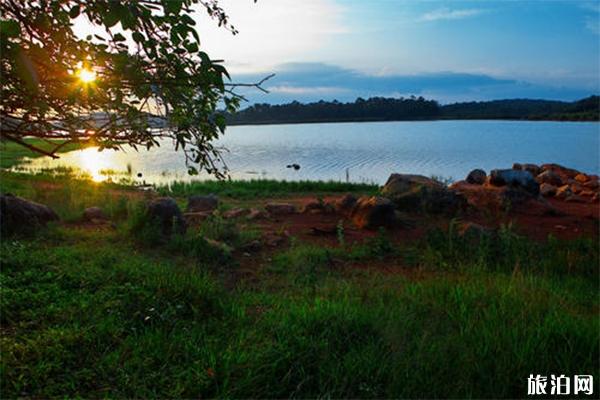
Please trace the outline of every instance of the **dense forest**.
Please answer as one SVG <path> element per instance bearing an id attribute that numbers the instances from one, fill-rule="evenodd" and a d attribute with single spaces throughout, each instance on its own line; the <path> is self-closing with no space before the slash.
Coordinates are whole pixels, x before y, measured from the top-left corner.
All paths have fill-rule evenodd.
<path id="1" fill-rule="evenodd" d="M 373 97 L 366 100 L 361 98 L 351 103 L 344 103 L 336 101 L 328 102 L 322 101 L 305 104 L 296 101 L 280 105 L 256 104 L 227 117 L 230 125 L 243 124 L 297 123 L 320 122 L 424 120 L 443 119 L 508 119 L 533 120 L 600 121 L 600 96 L 591 96 L 578 101 L 572 102 L 520 99 L 456 103 L 442 106 L 436 100 L 427 100 L 422 97 L 398 98 Z"/>

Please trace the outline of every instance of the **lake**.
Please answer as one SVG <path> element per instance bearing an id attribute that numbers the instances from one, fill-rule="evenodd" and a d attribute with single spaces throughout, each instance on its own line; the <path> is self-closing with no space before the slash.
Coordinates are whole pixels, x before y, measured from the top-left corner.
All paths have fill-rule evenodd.
<path id="1" fill-rule="evenodd" d="M 224 156 L 233 179 L 332 180 L 383 183 L 392 172 L 412 173 L 458 180 L 463 178 L 474 168 L 490 169 L 511 167 L 514 162 L 527 163 L 557 163 L 589 173 L 600 173 L 600 124 L 591 122 L 469 121 L 404 121 L 398 122 L 340 123 L 248 126 L 229 126 L 226 134 L 218 143 L 229 150 Z M 160 148 L 137 152 L 131 149 L 124 152 L 107 151 L 99 152 L 94 148 L 62 154 L 59 160 L 40 158 L 25 161 L 22 167 L 34 170 L 59 166 L 75 167 L 84 171 L 99 182 L 108 178 L 107 170 L 125 171 L 129 168 L 135 177 L 139 172 L 147 183 L 166 183 L 176 180 L 207 179 L 205 175 L 191 177 L 187 175 L 182 153 L 175 152 L 167 141 Z M 293 162 L 301 166 L 298 171 L 285 166 Z"/>

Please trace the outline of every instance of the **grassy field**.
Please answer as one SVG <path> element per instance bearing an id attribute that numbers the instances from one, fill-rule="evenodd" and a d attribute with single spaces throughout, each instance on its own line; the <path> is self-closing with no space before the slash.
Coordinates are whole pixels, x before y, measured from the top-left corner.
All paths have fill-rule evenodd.
<path id="1" fill-rule="evenodd" d="M 345 245 L 343 229 L 338 232 L 338 246 L 325 247 L 291 238 L 289 245 L 247 256 L 208 247 L 206 239 L 216 239 L 236 249 L 260 235 L 255 225 L 214 218 L 184 235 L 160 242 L 152 240 L 152 229 L 139 224 L 145 193 L 129 187 L 75 179 L 67 175 L 24 175 L 3 171 L 0 176 L 0 189 L 50 205 L 67 221 L 77 221 L 84 207 L 100 205 L 111 218 L 112 226 L 90 226 L 73 222 L 52 225 L 34 235 L 1 238 L 0 291 L 0 389 L 2 398 L 28 397 L 245 398 L 320 397 L 385 398 L 527 398 L 527 377 L 531 374 L 593 374 L 596 394 L 600 370 L 599 291 L 599 248 L 595 239 L 533 241 L 520 236 L 508 225 L 493 237 L 460 236 L 451 224 L 447 230 L 433 230 L 421 240 L 408 243 L 393 243 L 384 230 L 364 243 Z M 170 193 L 183 203 L 187 194 L 213 192 L 238 205 L 267 193 L 272 197 L 288 197 L 294 193 L 309 193 L 316 197 L 332 192 L 374 193 L 376 187 L 309 183 L 257 183 L 203 183 L 174 186 Z"/>

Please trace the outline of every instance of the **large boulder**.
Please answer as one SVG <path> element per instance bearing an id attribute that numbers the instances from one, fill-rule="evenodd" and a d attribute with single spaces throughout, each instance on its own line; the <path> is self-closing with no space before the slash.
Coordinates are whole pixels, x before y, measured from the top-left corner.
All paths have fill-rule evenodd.
<path id="1" fill-rule="evenodd" d="M 0 195 L 0 224 L 2 233 L 29 232 L 33 231 L 38 227 L 43 226 L 50 222 L 59 220 L 58 216 L 50 207 L 37 203 L 9 194 L 5 195 Z"/>
<path id="2" fill-rule="evenodd" d="M 186 212 L 203 212 L 212 211 L 217 208 L 219 203 L 219 198 L 215 195 L 211 194 L 209 195 L 193 195 L 188 198 L 188 203 Z"/>
<path id="3" fill-rule="evenodd" d="M 468 175 L 466 179 L 467 182 L 471 184 L 480 184 L 480 185 L 485 183 L 487 176 L 485 171 L 480 169 L 473 169 Z"/>
<path id="4" fill-rule="evenodd" d="M 491 185 L 498 186 L 508 186 L 522 189 L 536 197 L 539 193 L 540 189 L 539 184 L 534 177 L 529 171 L 509 169 L 501 170 L 497 169 L 491 171 L 489 181 Z"/>
<path id="5" fill-rule="evenodd" d="M 555 172 L 551 170 L 547 170 L 537 175 L 536 180 L 541 184 L 549 184 L 555 186 L 561 186 L 564 184 L 563 179 L 560 175 Z"/>
<path id="6" fill-rule="evenodd" d="M 402 211 L 425 211 L 433 213 L 454 213 L 460 209 L 463 209 L 466 205 L 465 199 L 454 191 L 450 191 L 445 185 L 438 181 L 421 175 L 399 174 L 392 174 L 388 179 L 382 190 L 382 194 L 393 201 L 397 208 Z"/>
<path id="7" fill-rule="evenodd" d="M 502 186 L 469 184 L 467 181 L 459 181 L 450 185 L 449 189 L 465 198 L 470 206 L 475 210 L 486 210 L 493 211 L 504 210 L 511 207 L 524 205 L 530 200 L 537 197 L 519 187 L 515 187 L 506 185 Z"/>
<path id="8" fill-rule="evenodd" d="M 161 197 L 150 201 L 147 207 L 147 218 L 151 221 L 158 224 L 162 235 L 169 236 L 173 233 L 182 234 L 186 232 L 187 225 L 183 215 L 178 205 L 174 199 L 169 197 Z"/>
<path id="9" fill-rule="evenodd" d="M 90 222 L 100 221 L 104 221 L 109 219 L 100 207 L 89 207 L 84 210 L 82 216 L 83 220 Z"/>
<path id="10" fill-rule="evenodd" d="M 580 172 L 574 169 L 568 168 L 558 164 L 543 164 L 541 167 L 542 171 L 552 171 L 560 175 L 565 178 L 574 179 Z"/>
<path id="11" fill-rule="evenodd" d="M 363 228 L 372 229 L 380 227 L 391 226 L 395 225 L 396 221 L 396 214 L 394 204 L 387 198 L 375 196 L 370 197 L 364 196 L 357 200 L 351 214 L 351 221 L 359 228 Z"/>
<path id="12" fill-rule="evenodd" d="M 334 207 L 336 212 L 341 215 L 348 216 L 350 215 L 352 211 L 358 200 L 357 197 L 352 194 L 346 194 L 341 198 L 334 202 Z"/>
<path id="13" fill-rule="evenodd" d="M 530 172 L 534 177 L 538 175 L 542 170 L 541 167 L 535 164 L 527 163 L 526 164 L 514 163 L 512 169 L 517 170 L 521 170 Z"/>

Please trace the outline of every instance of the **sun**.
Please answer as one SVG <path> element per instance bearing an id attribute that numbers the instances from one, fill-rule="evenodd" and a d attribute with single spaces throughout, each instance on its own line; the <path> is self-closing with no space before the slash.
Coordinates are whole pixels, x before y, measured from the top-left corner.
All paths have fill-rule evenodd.
<path id="1" fill-rule="evenodd" d="M 81 82 L 85 83 L 83 84 L 88 84 L 94 82 L 96 79 L 96 73 L 93 71 L 89 69 L 85 68 L 82 68 L 78 70 L 77 75 Z"/>

